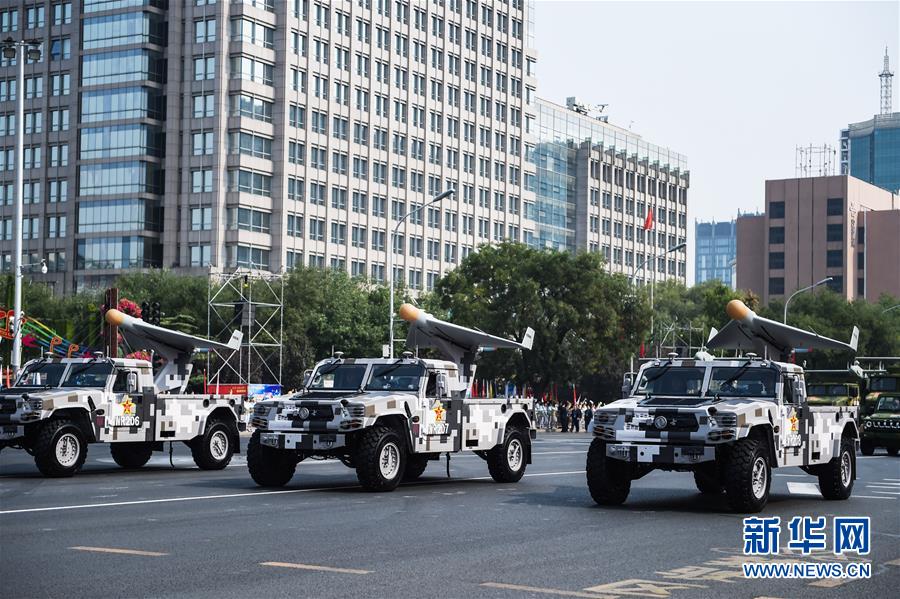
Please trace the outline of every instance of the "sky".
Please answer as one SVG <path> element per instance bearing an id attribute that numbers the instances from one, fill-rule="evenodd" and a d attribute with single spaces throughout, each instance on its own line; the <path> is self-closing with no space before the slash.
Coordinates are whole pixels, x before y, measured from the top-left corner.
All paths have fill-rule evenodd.
<path id="1" fill-rule="evenodd" d="M 538 96 L 564 105 L 567 96 L 576 96 L 587 104 L 604 104 L 611 123 L 631 129 L 646 140 L 687 155 L 691 178 L 689 197 L 689 232 L 693 236 L 693 220 L 730 220 L 739 212 L 751 212 L 763 209 L 765 179 L 795 177 L 796 146 L 829 144 L 837 150 L 840 130 L 852 122 L 870 119 L 880 108 L 878 73 L 882 70 L 885 46 L 889 47 L 894 78 L 894 110 L 900 112 L 900 2 L 768 2 L 642 2 L 536 0 L 536 33 Z M 689 282 L 692 278 L 693 254 L 689 256 Z"/>

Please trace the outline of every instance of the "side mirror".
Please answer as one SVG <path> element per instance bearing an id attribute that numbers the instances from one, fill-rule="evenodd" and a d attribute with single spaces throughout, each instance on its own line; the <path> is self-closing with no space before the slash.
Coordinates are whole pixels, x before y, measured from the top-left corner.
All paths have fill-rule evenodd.
<path id="1" fill-rule="evenodd" d="M 634 373 L 630 372 L 623 375 L 623 381 L 621 389 L 623 398 L 629 397 L 634 383 Z"/>
<path id="2" fill-rule="evenodd" d="M 445 373 L 441 372 L 437 374 L 436 386 L 437 392 L 438 397 L 446 397 L 448 394 L 448 390 L 449 386 L 447 377 Z"/>
<path id="3" fill-rule="evenodd" d="M 138 389 L 138 379 L 137 375 L 134 371 L 130 371 L 127 375 L 126 389 L 129 394 L 135 393 Z"/>
<path id="4" fill-rule="evenodd" d="M 804 389 L 805 389 L 802 381 L 798 379 L 794 379 L 792 383 L 793 399 L 795 403 L 799 403 L 801 396 L 805 396 Z"/>

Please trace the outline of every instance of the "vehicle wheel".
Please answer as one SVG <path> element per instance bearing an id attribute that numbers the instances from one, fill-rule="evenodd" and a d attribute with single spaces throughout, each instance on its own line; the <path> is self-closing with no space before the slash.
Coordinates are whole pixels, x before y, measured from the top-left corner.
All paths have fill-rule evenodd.
<path id="1" fill-rule="evenodd" d="M 121 468 L 134 469 L 143 467 L 149 460 L 152 454 L 152 445 L 148 443 L 137 442 L 133 443 L 112 443 L 110 446 L 112 458 Z"/>
<path id="2" fill-rule="evenodd" d="M 894 457 L 898 455 L 898 448 L 896 447 L 890 447 L 886 448 L 886 450 L 889 455 Z"/>
<path id="3" fill-rule="evenodd" d="M 623 464 L 606 455 L 606 442 L 600 439 L 594 439 L 591 444 L 587 455 L 586 470 L 588 489 L 595 502 L 600 505 L 620 505 L 626 500 L 630 492 L 631 480 Z"/>
<path id="4" fill-rule="evenodd" d="M 875 450 L 875 446 L 871 442 L 864 439 L 860 443 L 860 449 L 861 453 L 865 456 L 869 456 L 873 455 Z"/>
<path id="5" fill-rule="evenodd" d="M 509 428 L 503 443 L 494 447 L 487 452 L 487 463 L 490 475 L 495 482 L 506 483 L 518 482 L 524 474 L 526 467 L 527 455 L 529 440 L 527 434 L 519 428 Z"/>
<path id="6" fill-rule="evenodd" d="M 233 441 L 234 437 L 233 427 L 221 420 L 214 419 L 207 422 L 206 430 L 204 434 L 194 439 L 190 446 L 194 461 L 199 468 L 206 470 L 220 470 L 225 468 L 230 462 L 234 453 Z"/>
<path id="7" fill-rule="evenodd" d="M 701 494 L 717 495 L 722 493 L 723 489 L 723 486 L 719 479 L 709 473 L 700 471 L 694 471 L 694 480 L 697 488 Z"/>
<path id="8" fill-rule="evenodd" d="M 423 474 L 427 467 L 429 461 L 427 455 L 415 454 L 407 456 L 406 467 L 402 479 L 404 481 L 413 481 L 419 478 Z"/>
<path id="9" fill-rule="evenodd" d="M 830 500 L 843 500 L 849 498 L 853 488 L 855 473 L 855 454 L 854 440 L 847 437 L 842 437 L 839 453 L 820 469 L 818 476 L 820 490 L 823 497 Z"/>
<path id="10" fill-rule="evenodd" d="M 260 486 L 267 487 L 281 487 L 287 484 L 295 473 L 297 462 L 296 456 L 288 451 L 280 450 L 262 445 L 260 441 L 260 431 L 255 431 L 251 437 L 247 449 L 247 459 L 248 469 L 252 479 Z"/>
<path id="11" fill-rule="evenodd" d="M 49 420 L 41 428 L 37 435 L 33 448 L 36 465 L 43 475 L 57 477 L 65 477 L 74 475 L 82 466 L 85 461 L 87 452 L 87 442 L 79 427 L 67 419 Z"/>
<path id="12" fill-rule="evenodd" d="M 360 438 L 355 459 L 356 469 L 358 479 L 363 488 L 370 491 L 391 491 L 399 485 L 406 467 L 407 458 L 404 440 L 395 430 L 386 426 L 377 425 L 363 431 Z"/>
<path id="13" fill-rule="evenodd" d="M 763 443 L 755 439 L 744 438 L 734 443 L 725 473 L 724 485 L 728 502 L 733 509 L 740 512 L 752 513 L 759 512 L 767 504 L 771 483 L 771 470 Z"/>

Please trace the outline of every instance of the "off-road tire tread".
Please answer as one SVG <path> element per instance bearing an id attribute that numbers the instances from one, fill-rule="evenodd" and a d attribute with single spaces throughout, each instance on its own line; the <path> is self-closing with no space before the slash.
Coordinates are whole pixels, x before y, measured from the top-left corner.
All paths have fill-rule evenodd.
<path id="1" fill-rule="evenodd" d="M 871 443 L 871 441 L 863 440 L 860 443 L 860 452 L 865 456 L 870 456 L 874 454 L 876 448 L 874 444 Z"/>
<path id="2" fill-rule="evenodd" d="M 408 455 L 404 472 L 402 479 L 405 482 L 417 480 L 423 474 L 427 467 L 429 461 L 428 456 L 419 454 Z"/>
<path id="3" fill-rule="evenodd" d="M 403 478 L 408 458 L 402 437 L 392 428 L 380 425 L 365 429 L 361 434 L 354 459 L 358 481 L 365 490 L 375 492 L 395 490 Z M 401 472 L 395 479 L 388 481 L 382 477 L 379 467 L 379 448 L 384 435 L 394 435 L 401 454 Z"/>
<path id="4" fill-rule="evenodd" d="M 246 457 L 247 457 L 248 470 L 254 482 L 263 487 L 283 487 L 291 480 L 296 470 L 297 460 L 289 452 L 263 446 L 260 441 L 260 432 L 255 430 L 248 444 Z"/>
<path id="5" fill-rule="evenodd" d="M 839 450 L 838 455 L 833 457 L 828 463 L 823 465 L 819 471 L 818 478 L 820 491 L 823 497 L 828 500 L 844 500 L 850 497 L 854 484 L 854 480 L 852 476 L 848 487 L 844 488 L 841 479 L 840 463 L 841 455 L 846 451 L 850 452 L 851 456 L 851 463 L 855 473 L 855 453 L 854 442 L 852 438 L 842 437 Z"/>
<path id="6" fill-rule="evenodd" d="M 586 475 L 588 487 L 591 496 L 597 504 L 606 506 L 619 505 L 625 502 L 630 492 L 631 480 L 620 473 L 618 475 L 610 471 L 608 466 L 611 459 L 606 456 L 606 442 L 599 439 L 594 439 L 589 448 L 586 464 Z"/>
<path id="7" fill-rule="evenodd" d="M 489 472 L 494 481 L 500 483 L 511 483 L 518 482 L 523 476 L 527 466 L 526 455 L 523 455 L 523 462 L 521 468 L 515 472 L 508 467 L 507 460 L 507 445 L 514 436 L 518 436 L 522 444 L 523 452 L 528 453 L 530 441 L 527 433 L 518 427 L 513 427 L 508 429 L 505 437 L 503 443 L 488 450 L 486 460 Z"/>
<path id="8" fill-rule="evenodd" d="M 707 473 L 695 471 L 693 474 L 696 487 L 701 494 L 708 495 L 717 495 L 721 494 L 724 488 L 723 484 L 717 479 Z"/>
<path id="9" fill-rule="evenodd" d="M 755 458 L 765 450 L 757 439 L 744 438 L 738 441 L 731 448 L 728 464 L 725 471 L 724 486 L 728 503 L 734 511 L 746 513 L 756 513 L 763 509 L 768 500 L 769 489 L 771 488 L 771 464 L 769 467 L 767 481 L 768 488 L 764 497 L 760 500 L 754 497 L 752 489 L 752 469 Z"/>
<path id="10" fill-rule="evenodd" d="M 72 421 L 68 419 L 55 419 L 47 422 L 40 427 L 33 446 L 33 452 L 36 466 L 43 475 L 53 477 L 68 477 L 73 475 L 81 469 L 86 459 L 88 449 L 87 442 L 79 427 Z M 55 449 L 53 441 L 56 434 L 60 429 L 71 426 L 76 429 L 81 443 L 82 451 L 80 459 L 72 469 L 61 469 L 55 459 Z"/>
<path id="11" fill-rule="evenodd" d="M 221 470 L 227 467 L 231 461 L 235 451 L 234 442 L 237 436 L 234 432 L 232 424 L 222 419 L 215 418 L 207 421 L 206 427 L 203 435 L 198 436 L 190 445 L 192 456 L 195 463 L 200 469 L 207 470 Z M 228 436 L 228 455 L 221 461 L 215 460 L 208 450 L 209 445 L 208 441 L 215 428 L 220 425 L 224 427 Z"/>
<path id="12" fill-rule="evenodd" d="M 116 464 L 125 469 L 137 469 L 143 467 L 150 459 L 152 455 L 152 447 L 149 443 L 137 442 L 133 443 L 128 442 L 124 443 L 114 443 L 110 444 L 111 455 Z"/>
<path id="13" fill-rule="evenodd" d="M 896 457 L 900 451 L 898 451 L 898 447 L 887 447 L 886 450 L 889 456 Z"/>

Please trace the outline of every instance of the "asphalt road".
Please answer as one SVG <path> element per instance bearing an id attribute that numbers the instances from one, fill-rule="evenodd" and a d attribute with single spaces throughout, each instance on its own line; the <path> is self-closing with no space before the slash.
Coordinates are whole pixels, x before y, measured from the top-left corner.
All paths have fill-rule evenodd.
<path id="1" fill-rule="evenodd" d="M 871 580 L 747 580 L 741 575 L 742 515 L 729 512 L 723 499 L 698 495 L 689 474 L 655 472 L 634 483 L 629 501 L 620 508 L 600 508 L 589 498 L 583 473 L 588 436 L 552 434 L 539 437 L 524 480 L 516 484 L 495 484 L 482 460 L 471 454 L 452 458 L 450 480 L 443 464 L 431 464 L 422 480 L 383 495 L 360 491 L 353 471 L 336 462 L 303 462 L 290 485 L 274 493 L 254 486 L 241 455 L 224 471 L 204 472 L 194 468 L 186 448 L 176 448 L 174 471 L 161 453 L 142 471 L 122 471 L 114 465 L 105 446 L 91 445 L 86 468 L 72 479 L 43 479 L 25 452 L 5 450 L 0 455 L 0 587 L 3 597 L 521 597 L 889 597 L 900 587 L 900 459 L 880 454 L 859 459 L 859 475 L 851 500 L 830 503 L 819 498 L 814 480 L 797 469 L 776 470 L 770 502 L 763 515 L 780 517 L 784 525 L 794 515 L 845 516 L 872 517 L 872 552 L 859 560 L 872 564 Z M 810 562 L 837 561 L 830 551 L 792 557 L 783 546 L 779 560 L 792 558 Z"/>

